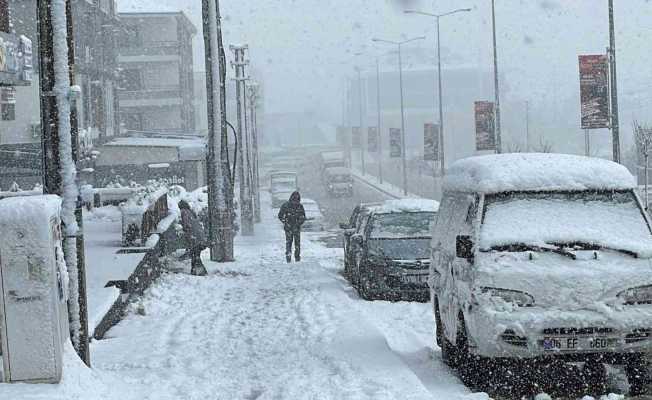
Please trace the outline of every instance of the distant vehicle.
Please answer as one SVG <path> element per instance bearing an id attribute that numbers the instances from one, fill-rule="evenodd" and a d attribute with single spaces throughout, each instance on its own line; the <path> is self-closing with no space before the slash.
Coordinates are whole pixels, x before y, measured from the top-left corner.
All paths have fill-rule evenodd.
<path id="1" fill-rule="evenodd" d="M 322 213 L 317 202 L 311 199 L 304 198 L 300 201 L 304 207 L 306 215 L 306 221 L 302 227 L 303 230 L 308 231 L 324 231 L 324 218 Z"/>
<path id="2" fill-rule="evenodd" d="M 350 280 L 352 275 L 350 265 L 351 265 L 353 256 L 350 251 L 350 239 L 352 235 L 361 231 L 366 219 L 373 208 L 383 204 L 379 202 L 377 203 L 362 203 L 355 207 L 349 219 L 348 223 L 340 223 L 339 227 L 343 230 L 344 267 L 345 276 Z"/>
<path id="3" fill-rule="evenodd" d="M 446 175 L 442 203 L 433 232 L 432 260 L 429 283 L 437 327 L 436 336 L 445 363 L 460 370 L 460 376 L 477 385 L 487 384 L 485 371 L 518 367 L 521 359 L 549 363 L 583 362 L 583 376 L 590 376 L 591 393 L 603 393 L 606 376 L 605 364 L 623 364 L 630 386 L 630 395 L 641 394 L 649 377 L 645 361 L 652 350 L 652 236 L 650 220 L 637 196 L 635 179 L 624 166 L 602 159 L 556 154 L 504 154 L 469 158 L 455 162 Z M 560 368 L 542 365 L 540 371 Z"/>
<path id="4" fill-rule="evenodd" d="M 346 196 L 350 197 L 353 196 L 353 180 L 350 169 L 345 167 L 332 167 L 325 170 L 323 174 L 323 181 L 329 195 L 333 197 L 342 196 Z"/>
<path id="5" fill-rule="evenodd" d="M 287 201 L 292 193 L 298 189 L 298 180 L 296 172 L 284 171 L 279 171 L 270 173 L 270 188 L 272 200 L 272 207 L 279 208 L 283 203 Z"/>
<path id="6" fill-rule="evenodd" d="M 362 230 L 350 237 L 350 250 L 353 255 L 352 272 L 352 281 L 361 296 L 366 299 L 379 298 L 393 300 L 404 298 L 427 300 L 429 295 L 427 283 L 430 261 L 431 224 L 435 217 L 439 205 L 435 200 L 415 199 L 386 201 L 382 206 L 373 208 L 362 225 Z"/>
<path id="7" fill-rule="evenodd" d="M 346 167 L 346 160 L 343 151 L 325 151 L 320 153 L 320 171 L 323 173 L 326 169 L 336 167 Z"/>

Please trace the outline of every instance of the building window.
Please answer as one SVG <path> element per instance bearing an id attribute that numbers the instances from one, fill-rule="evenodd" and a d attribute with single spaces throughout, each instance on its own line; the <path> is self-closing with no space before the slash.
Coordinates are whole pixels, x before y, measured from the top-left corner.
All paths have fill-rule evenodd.
<path id="1" fill-rule="evenodd" d="M 15 97 L 15 89 L 12 87 L 7 87 L 5 88 L 0 88 L 0 120 L 7 121 L 15 121 L 15 106 L 16 102 Z"/>
<path id="2" fill-rule="evenodd" d="M 126 69 L 122 71 L 122 89 L 128 91 L 137 91 L 143 89 L 142 80 L 142 74 L 140 69 Z"/>

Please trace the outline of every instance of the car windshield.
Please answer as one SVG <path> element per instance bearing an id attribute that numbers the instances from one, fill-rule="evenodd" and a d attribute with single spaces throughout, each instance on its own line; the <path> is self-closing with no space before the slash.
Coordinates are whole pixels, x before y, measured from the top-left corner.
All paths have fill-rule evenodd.
<path id="1" fill-rule="evenodd" d="M 350 175 L 344 174 L 339 174 L 335 175 L 331 175 L 330 177 L 330 181 L 334 183 L 346 183 L 351 181 L 351 179 Z"/>
<path id="2" fill-rule="evenodd" d="M 376 214 L 372 217 L 371 226 L 369 237 L 372 239 L 386 239 L 409 238 L 421 238 L 430 236 L 430 224 L 435 214 L 431 212 L 398 212 L 396 213 L 382 213 Z"/>
<path id="3" fill-rule="evenodd" d="M 430 239 L 426 238 L 418 239 L 409 238 L 405 239 L 394 239 L 390 240 L 376 239 L 369 240 L 369 251 L 373 254 L 395 260 L 416 260 L 429 258 L 430 250 Z"/>
<path id="4" fill-rule="evenodd" d="M 505 251 L 546 250 L 552 245 L 563 247 L 597 249 L 602 248 L 623 251 L 646 257 L 652 256 L 652 235 L 640 208 L 633 193 L 629 191 L 582 191 L 578 192 L 517 192 L 487 196 L 480 236 L 480 250 L 498 249 Z"/>

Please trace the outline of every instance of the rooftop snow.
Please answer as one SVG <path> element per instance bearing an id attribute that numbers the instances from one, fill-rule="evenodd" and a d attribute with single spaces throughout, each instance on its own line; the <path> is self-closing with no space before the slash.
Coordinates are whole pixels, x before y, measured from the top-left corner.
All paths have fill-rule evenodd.
<path id="1" fill-rule="evenodd" d="M 467 158 L 455 162 L 448 171 L 444 184 L 444 190 L 471 192 L 496 193 L 512 191 L 544 191 L 565 190 L 569 191 L 593 189 L 615 190 L 632 189 L 636 187 L 635 179 L 624 166 L 607 160 L 567 154 L 514 153 L 512 154 L 489 155 Z"/>
<path id="2" fill-rule="evenodd" d="M 373 207 L 373 211 L 379 213 L 408 212 L 437 212 L 439 208 L 439 202 L 433 200 L 412 198 L 414 199 L 410 199 L 388 200 L 376 207 Z"/>

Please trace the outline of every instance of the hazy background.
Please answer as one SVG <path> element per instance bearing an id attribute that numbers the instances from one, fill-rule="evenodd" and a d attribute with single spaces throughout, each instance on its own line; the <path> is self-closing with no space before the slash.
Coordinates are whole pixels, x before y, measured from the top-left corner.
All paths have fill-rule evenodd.
<path id="1" fill-rule="evenodd" d="M 373 55 L 390 50 L 385 46 L 377 47 L 370 39 L 376 37 L 397 40 L 425 34 L 428 39 L 408 46 L 421 49 L 408 55 L 405 66 L 434 64 L 435 28 L 433 19 L 403 14 L 404 9 L 413 8 L 440 13 L 463 7 L 471 7 L 473 12 L 458 14 L 441 20 L 442 62 L 444 67 L 469 66 L 492 71 L 491 30 L 491 4 L 489 0 L 444 0 L 436 1 L 414 0 L 221 0 L 225 44 L 249 43 L 253 72 L 264 80 L 266 112 L 312 111 L 320 120 L 336 123 L 341 121 L 344 76 L 353 76 L 353 66 L 359 64 L 371 71 Z M 496 0 L 499 66 L 502 80 L 503 123 L 506 128 L 504 142 L 519 143 L 522 139 L 524 101 L 530 102 L 530 127 L 535 134 L 554 143 L 556 152 L 582 152 L 584 141 L 579 125 L 579 92 L 577 54 L 604 53 L 608 42 L 608 9 L 606 0 Z M 615 11 L 621 128 L 624 133 L 625 151 L 631 144 L 631 122 L 634 117 L 644 122 L 652 122 L 650 102 L 652 98 L 651 65 L 652 41 L 652 3 L 646 0 L 615 0 Z M 203 70 L 203 39 L 201 35 L 201 0 L 119 0 L 120 11 L 151 11 L 184 10 L 199 29 L 195 42 L 195 70 Z M 595 145 L 609 155 L 609 134 L 607 130 L 591 132 Z M 454 91 L 455 87 L 447 86 L 444 74 L 444 92 Z M 353 57 L 356 52 L 365 52 L 369 57 Z M 396 69 L 394 64 L 383 65 L 384 70 Z"/>

